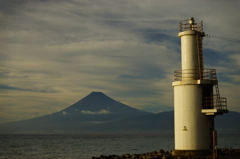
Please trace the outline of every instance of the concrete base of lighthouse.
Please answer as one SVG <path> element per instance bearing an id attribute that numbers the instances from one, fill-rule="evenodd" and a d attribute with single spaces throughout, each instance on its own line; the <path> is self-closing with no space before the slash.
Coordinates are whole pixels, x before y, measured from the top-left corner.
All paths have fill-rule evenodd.
<path id="1" fill-rule="evenodd" d="M 175 156 L 207 156 L 212 154 L 212 151 L 210 150 L 172 150 L 172 155 Z"/>
<path id="2" fill-rule="evenodd" d="M 175 139 L 175 148 L 172 152 L 172 156 L 207 156 L 212 154 L 211 148 L 212 138 L 212 133 L 211 133 L 214 129 L 214 115 L 207 115 L 201 111 L 203 107 L 202 103 L 203 89 L 207 86 L 212 87 L 212 83 L 205 80 L 187 80 L 183 81 L 179 81 L 173 82 L 174 90 L 174 123 Z"/>

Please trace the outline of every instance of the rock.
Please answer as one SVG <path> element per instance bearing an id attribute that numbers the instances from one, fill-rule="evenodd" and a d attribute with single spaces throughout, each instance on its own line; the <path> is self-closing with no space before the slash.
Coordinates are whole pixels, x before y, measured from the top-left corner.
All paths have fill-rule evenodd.
<path id="1" fill-rule="evenodd" d="M 161 149 L 158 151 L 163 154 L 165 152 L 163 151 L 165 150 Z"/>
<path id="2" fill-rule="evenodd" d="M 133 159 L 139 159 L 139 155 L 135 154 L 134 154 L 130 157 Z"/>
<path id="3" fill-rule="evenodd" d="M 146 154 L 144 153 L 140 155 L 139 158 L 143 159 L 146 158 Z"/>

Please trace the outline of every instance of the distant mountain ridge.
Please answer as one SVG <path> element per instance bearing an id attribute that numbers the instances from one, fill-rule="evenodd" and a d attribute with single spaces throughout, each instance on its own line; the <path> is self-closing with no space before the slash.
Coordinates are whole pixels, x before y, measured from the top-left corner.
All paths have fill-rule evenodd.
<path id="1" fill-rule="evenodd" d="M 130 107 L 115 100 L 111 98 L 100 92 L 93 92 L 88 95 L 79 101 L 72 105 L 58 112 L 48 115 L 27 120 L 13 122 L 0 124 L 0 134 L 19 133 L 26 133 L 24 134 L 33 133 L 35 134 L 40 133 L 173 133 L 174 129 L 174 111 L 164 112 L 156 114 L 151 113 L 143 111 Z M 222 133 L 240 133 L 240 113 L 236 112 L 229 112 L 229 113 L 219 116 L 215 118 L 215 124 L 216 130 Z"/>

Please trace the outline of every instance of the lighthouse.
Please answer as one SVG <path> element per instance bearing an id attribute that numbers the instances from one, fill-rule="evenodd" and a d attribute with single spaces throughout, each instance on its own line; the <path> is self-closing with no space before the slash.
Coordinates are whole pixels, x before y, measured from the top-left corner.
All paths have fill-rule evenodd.
<path id="1" fill-rule="evenodd" d="M 217 115 L 221 115 L 228 112 L 227 107 L 227 99 L 220 96 L 217 77 L 215 69 L 206 68 L 204 67 L 203 50 L 203 45 L 202 41 L 205 34 L 203 31 L 203 22 L 197 23 L 192 17 L 186 20 L 180 21 L 180 31 L 177 37 L 181 38 L 181 70 L 174 71 L 174 81 L 172 85 L 174 89 L 174 133 L 175 147 L 171 154 L 178 156 L 185 156 L 208 155 L 215 150 L 217 145 L 216 138 L 216 131 L 214 128 L 214 117 Z"/>

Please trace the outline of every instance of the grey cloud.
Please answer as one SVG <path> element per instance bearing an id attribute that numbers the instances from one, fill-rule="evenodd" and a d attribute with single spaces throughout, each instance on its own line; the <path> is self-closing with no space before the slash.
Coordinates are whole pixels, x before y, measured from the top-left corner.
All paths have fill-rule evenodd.
<path id="1" fill-rule="evenodd" d="M 59 93 L 60 91 L 55 90 L 51 88 L 38 89 L 36 88 L 24 88 L 12 86 L 4 85 L 0 85 L 0 89 L 3 90 L 10 90 L 25 91 L 33 92 L 44 93 Z"/>
<path id="2" fill-rule="evenodd" d="M 47 1 L 38 0 L 28 1 L 1 0 L 0 4 L 1 10 L 0 36 L 1 48 L 0 57 L 3 57 L 1 64 L 1 82 L 9 94 L 4 103 L 12 101 L 10 108 L 16 103 L 14 99 L 24 96 L 29 102 L 27 106 L 19 105 L 26 111 L 30 110 L 32 106 L 41 108 L 46 99 L 47 105 L 51 105 L 51 101 L 58 100 L 68 106 L 73 102 L 93 91 L 99 91 L 114 94 L 114 98 L 132 106 L 142 109 L 158 110 L 157 106 L 172 106 L 173 95 L 171 84 L 173 77 L 173 71 L 181 69 L 180 60 L 180 40 L 177 36 L 179 30 L 178 21 L 194 16 L 197 21 L 204 20 L 204 31 L 209 34 L 220 34 L 224 37 L 238 38 L 236 33 L 240 22 L 238 16 L 239 9 L 236 1 L 227 2 L 221 0 L 217 2 L 199 1 L 147 1 L 143 0 L 135 1 L 124 0 L 120 1 L 101 0 L 97 1 L 81 0 L 59 1 L 55 0 Z M 229 89 L 239 88 L 239 83 L 233 82 L 238 72 L 236 68 L 240 68 L 238 55 L 239 45 L 226 41 L 215 40 L 210 38 L 204 40 L 206 66 L 217 69 L 220 79 L 227 83 L 223 89 L 226 93 L 227 86 L 230 85 Z M 233 109 L 240 110 L 237 106 L 238 99 L 231 98 Z M 41 101 L 34 101 L 39 95 L 41 95 Z M 57 109 L 54 103 L 51 112 Z M 223 15 L 222 9 L 227 10 Z M 48 92 L 48 96 L 44 96 L 45 92 Z M 228 77 L 223 79 L 222 75 Z M 30 91 L 32 96 L 28 95 Z"/>

